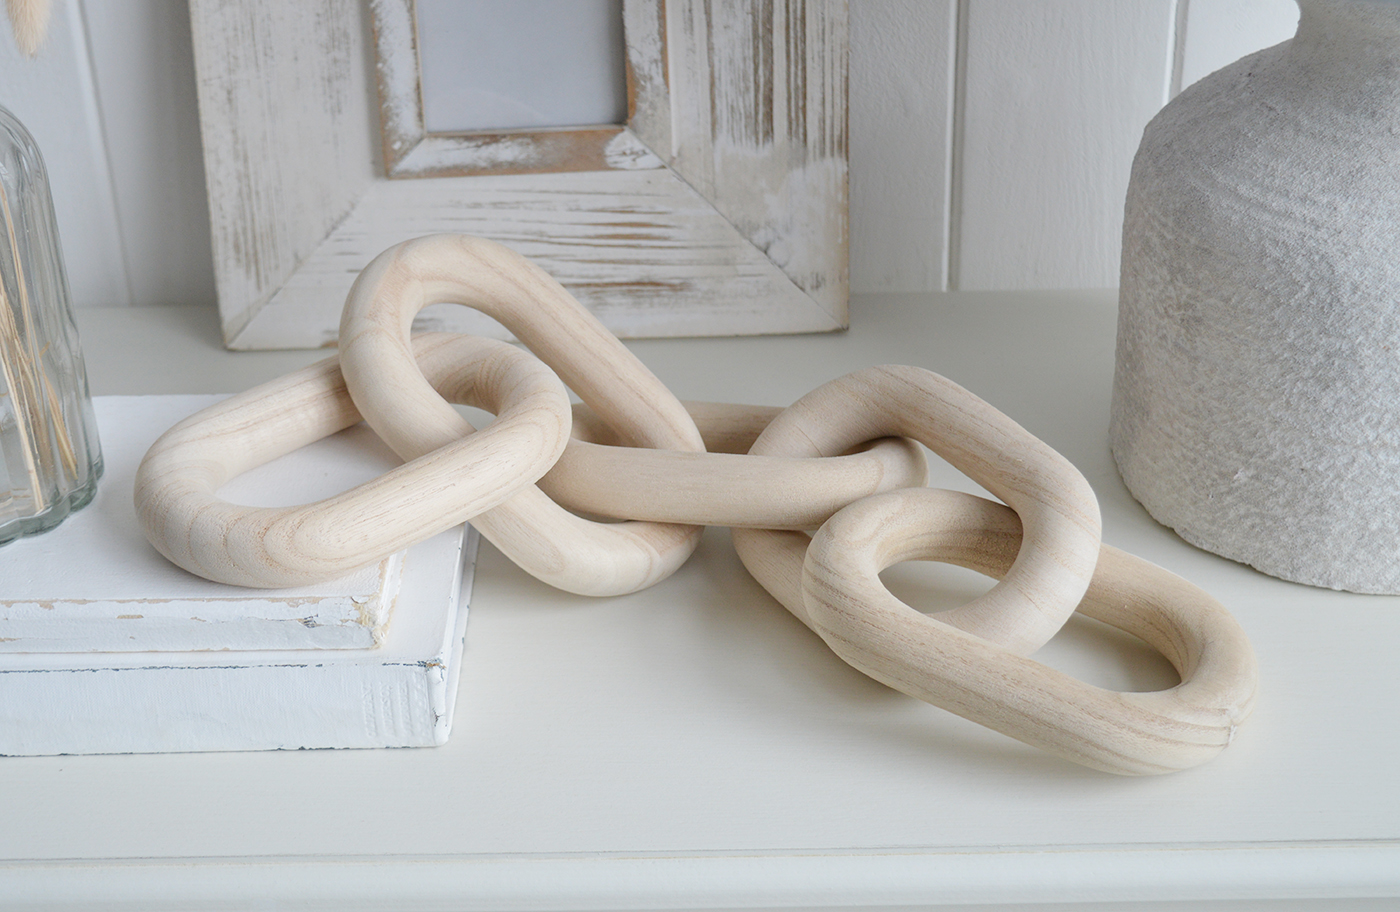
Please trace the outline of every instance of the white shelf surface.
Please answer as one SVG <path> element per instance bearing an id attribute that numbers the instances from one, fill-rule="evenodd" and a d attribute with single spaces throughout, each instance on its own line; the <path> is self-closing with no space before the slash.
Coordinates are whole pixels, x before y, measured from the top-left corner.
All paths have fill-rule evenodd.
<path id="1" fill-rule="evenodd" d="M 120 899 L 148 909 L 304 904 L 329 908 L 614 909 L 1076 904 L 1075 908 L 1179 908 L 1302 909 L 1393 908 L 1400 893 L 1400 664 L 1400 599 L 1321 591 L 1279 581 L 1190 547 L 1151 521 L 1120 484 L 1105 446 L 1115 329 L 1112 291 L 857 297 L 848 334 L 824 336 L 634 342 L 630 345 L 681 398 L 784 404 L 835 375 L 876 363 L 912 363 L 942 372 L 998 406 L 1080 466 L 1101 498 L 1107 542 L 1146 557 L 1201 585 L 1230 607 L 1252 638 L 1263 673 L 1258 709 L 1230 748 L 1205 767 L 1165 777 L 1128 780 L 1079 768 L 884 688 L 846 666 L 748 579 L 721 530 L 709 530 L 696 557 L 672 579 L 630 598 L 588 599 L 554 591 L 521 573 L 484 541 L 479 555 L 453 739 L 441 748 L 417 750 L 0 759 L 0 906 L 80 905 Z M 139 309 L 79 314 L 94 387 L 100 393 L 231 391 L 315 358 L 315 353 L 230 354 L 215 351 L 213 312 Z M 1153 688 L 1171 681 L 1160 660 L 1081 623 L 1042 650 L 1049 662 L 1107 686 Z M 901 592 L 945 587 L 931 598 L 965 599 L 982 584 L 967 574 L 918 569 L 895 573 Z M 934 482 L 973 489 L 944 467 Z"/>

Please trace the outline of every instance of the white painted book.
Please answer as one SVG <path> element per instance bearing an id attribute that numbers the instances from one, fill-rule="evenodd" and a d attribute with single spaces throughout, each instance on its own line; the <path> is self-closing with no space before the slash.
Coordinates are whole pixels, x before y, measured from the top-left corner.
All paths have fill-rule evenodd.
<path id="1" fill-rule="evenodd" d="M 250 590 L 204 581 L 169 564 L 143 539 L 131 502 L 135 470 L 148 445 L 170 425 L 220 396 L 101 397 L 94 399 L 107 469 L 94 502 L 49 533 L 0 547 L 0 755 L 425 746 L 444 743 L 450 733 L 464 633 L 476 536 L 467 526 L 451 530 L 350 576 L 317 586 L 283 590 Z M 320 500 L 398 464 L 394 454 L 361 425 L 240 476 L 220 491 L 230 500 L 263 506 Z"/>

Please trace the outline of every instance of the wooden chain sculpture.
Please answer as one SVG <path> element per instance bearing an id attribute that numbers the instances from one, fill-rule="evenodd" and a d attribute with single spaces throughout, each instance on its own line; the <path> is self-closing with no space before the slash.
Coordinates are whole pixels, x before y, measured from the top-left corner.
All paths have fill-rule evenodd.
<path id="1" fill-rule="evenodd" d="M 343 574 L 467 520 L 523 569 L 554 586 L 585 595 L 622 595 L 663 581 L 689 557 L 704 525 L 729 525 L 743 564 L 770 593 L 853 667 L 896 689 L 1084 765 L 1122 774 L 1161 773 L 1198 765 L 1225 748 L 1252 707 L 1258 677 L 1252 648 L 1230 613 L 1198 588 L 1142 560 L 1101 545 L 1098 503 L 1083 476 L 1060 455 L 969 391 L 921 368 L 888 366 L 859 371 L 823 385 L 787 409 L 682 402 L 544 271 L 496 243 L 470 237 L 434 236 L 403 243 L 376 257 L 353 286 L 341 322 L 339 355 L 206 409 L 175 426 L 154 444 L 138 471 L 135 500 L 147 537 L 168 559 L 198 575 L 239 586 L 280 587 Z M 357 422 L 362 417 L 406 462 L 372 482 L 315 504 L 255 509 L 223 502 L 216 490 L 235 475 Z M 1076 610 L 1139 637 L 1166 656 L 1182 683 L 1158 693 L 1117 693 L 1082 683 L 1029 658 Z M 911 559 L 948 561 L 999 579 L 989 592 L 958 609 L 927 616 L 896 600 L 878 580 L 881 569 Z M 409 335 L 414 315 L 440 301 L 472 306 L 505 324 L 534 356 L 504 343 L 448 334 Z M 922 444 L 945 458 L 1006 504 L 928 487 Z M 451 406 L 472 404 L 499 416 L 478 432 Z M 595 523 L 571 510 L 619 520 Z M 571 409 L 565 383 L 584 403 Z"/>

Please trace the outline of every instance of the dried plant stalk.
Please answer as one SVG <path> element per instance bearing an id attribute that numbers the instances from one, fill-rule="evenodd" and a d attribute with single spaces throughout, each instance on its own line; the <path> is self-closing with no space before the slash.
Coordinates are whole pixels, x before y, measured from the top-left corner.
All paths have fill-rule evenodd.
<path id="1" fill-rule="evenodd" d="M 4 187 L 0 184 L 0 214 L 15 271 L 15 284 L 18 295 L 18 314 L 0 282 L 0 367 L 15 416 L 15 432 L 28 484 L 26 492 L 31 502 L 26 512 L 36 516 L 48 508 L 44 471 L 54 466 L 54 439 L 65 468 L 74 478 L 77 473 L 77 458 L 69 439 L 64 415 L 55 390 L 43 367 L 43 351 L 37 349 L 35 326 L 10 203 Z M 50 420 L 55 434 L 48 433 Z M 12 476 L 18 467 L 10 468 Z M 47 410 L 49 421 L 43 420 Z"/>

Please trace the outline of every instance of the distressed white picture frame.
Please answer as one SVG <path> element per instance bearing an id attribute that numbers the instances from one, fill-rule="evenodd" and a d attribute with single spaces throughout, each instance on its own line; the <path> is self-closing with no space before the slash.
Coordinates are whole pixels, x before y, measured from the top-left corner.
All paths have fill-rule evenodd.
<path id="1" fill-rule="evenodd" d="M 830 331 L 847 326 L 847 0 L 778 0 L 758 5 L 732 0 L 629 0 L 624 4 L 630 114 L 626 125 L 579 131 L 512 131 L 484 136 L 441 137 L 421 130 L 421 107 L 394 104 L 417 95 L 411 0 L 371 0 L 366 10 L 339 0 L 190 0 L 219 306 L 225 339 L 231 349 L 298 348 L 334 345 L 343 299 L 359 270 L 381 250 L 410 237 L 458 231 L 497 239 L 541 264 L 622 337 Z M 501 327 L 465 308 L 435 309 L 432 327 L 503 335 Z M 382 135 L 378 86 L 385 99 Z"/>

